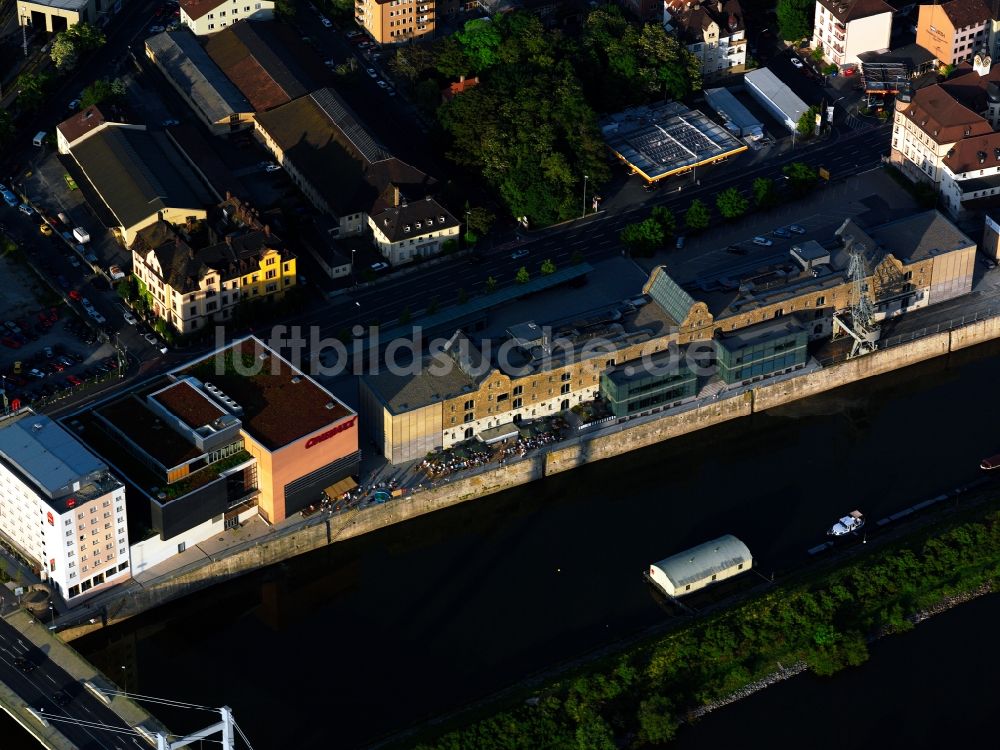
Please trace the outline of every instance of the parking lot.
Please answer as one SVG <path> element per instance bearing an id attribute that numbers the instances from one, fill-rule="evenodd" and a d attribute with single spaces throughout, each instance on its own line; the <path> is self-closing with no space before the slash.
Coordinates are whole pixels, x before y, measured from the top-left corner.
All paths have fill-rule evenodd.
<path id="1" fill-rule="evenodd" d="M 0 369 L 6 401 L 4 410 L 31 405 L 40 409 L 117 376 L 119 365 L 113 345 L 98 342 L 96 330 L 86 323 L 39 279 L 29 267 L 12 256 L 0 258 L 0 272 L 5 280 L 5 293 L 0 301 Z"/>

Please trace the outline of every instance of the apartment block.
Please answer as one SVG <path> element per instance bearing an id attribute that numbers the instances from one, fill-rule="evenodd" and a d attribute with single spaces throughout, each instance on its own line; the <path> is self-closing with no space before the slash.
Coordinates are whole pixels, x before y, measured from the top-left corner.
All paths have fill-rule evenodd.
<path id="1" fill-rule="evenodd" d="M 883 0 L 818 0 L 816 4 L 812 46 L 823 51 L 824 59 L 837 66 L 859 65 L 860 61 L 859 55 L 868 52 L 884 51 L 889 49 L 894 8 Z"/>
<path id="2" fill-rule="evenodd" d="M 398 44 L 432 34 L 435 28 L 436 12 L 436 0 L 355 0 L 355 19 L 378 44 Z"/>

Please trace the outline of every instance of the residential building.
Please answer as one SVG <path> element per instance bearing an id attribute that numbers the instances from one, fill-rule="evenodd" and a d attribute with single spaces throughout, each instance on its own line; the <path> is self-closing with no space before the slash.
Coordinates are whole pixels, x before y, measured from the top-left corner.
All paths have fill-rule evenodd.
<path id="1" fill-rule="evenodd" d="M 816 0 L 812 45 L 813 49 L 822 49 L 824 60 L 840 67 L 859 65 L 861 53 L 885 51 L 889 50 L 894 8 L 883 0 Z"/>
<path id="2" fill-rule="evenodd" d="M 830 250 L 811 240 L 794 245 L 788 256 L 734 277 L 731 263 L 700 271 L 696 291 L 689 293 L 661 267 L 654 268 L 639 297 L 546 326 L 530 322 L 508 328 L 504 335 L 474 342 L 458 330 L 443 347 L 427 355 L 411 373 L 382 371 L 365 375 L 361 381 L 361 415 L 371 438 L 391 463 L 404 463 L 467 440 L 508 433 L 512 425 L 556 414 L 601 395 L 614 415 L 621 417 L 673 406 L 694 395 L 701 385 L 681 366 L 670 369 L 676 350 L 697 342 L 711 342 L 724 385 L 799 369 L 806 361 L 805 341 L 830 337 L 834 314 L 850 308 L 854 286 L 848 277 L 849 249 L 860 247 L 869 277 L 877 321 L 971 292 L 976 244 L 936 211 L 926 211 L 866 231 L 849 219 L 836 232 L 841 246 Z"/>
<path id="3" fill-rule="evenodd" d="M 369 228 L 368 218 L 387 188 L 395 185 L 403 195 L 421 199 L 430 193 L 435 181 L 423 172 L 396 158 L 373 138 L 338 94 L 331 88 L 319 90 L 270 111 L 256 114 L 257 131 L 270 151 L 292 180 L 319 211 L 335 219 L 339 224 L 339 237 L 362 234 Z"/>
<path id="4" fill-rule="evenodd" d="M 433 34 L 436 20 L 436 0 L 355 0 L 355 21 L 364 28 L 374 41 L 379 44 L 397 44 L 406 42 Z"/>
<path id="5" fill-rule="evenodd" d="M 219 33 L 214 33 L 205 40 L 205 49 L 209 56 L 258 112 L 266 111 L 303 96 L 319 87 L 318 76 L 309 73 L 305 58 L 315 57 L 315 53 L 303 43 L 301 37 L 289 38 L 298 31 L 289 25 L 272 22 L 255 22 L 245 21 L 230 25 Z M 322 74 L 329 75 L 324 67 Z"/>
<path id="6" fill-rule="evenodd" d="M 180 30 L 175 32 L 165 32 L 146 38 L 145 45 L 147 57 L 157 66 L 178 94 L 213 134 L 222 135 L 253 126 L 253 108 L 248 101 L 208 55 L 195 36 L 187 31 Z"/>
<path id="7" fill-rule="evenodd" d="M 56 127 L 57 146 L 59 154 L 69 154 L 71 145 L 86 137 L 111 119 L 106 119 L 104 112 L 96 105 L 92 105 L 75 113 Z"/>
<path id="8" fill-rule="evenodd" d="M 912 180 L 929 183 L 940 191 L 945 178 L 945 160 L 952 154 L 946 206 L 952 216 L 961 214 L 961 195 L 968 191 L 954 183 L 973 178 L 986 177 L 987 164 L 978 169 L 969 169 L 979 148 L 957 148 L 965 139 L 975 139 L 980 144 L 984 137 L 991 136 L 1000 124 L 1000 65 L 992 67 L 990 58 L 976 56 L 973 67 L 962 63 L 945 82 L 921 88 L 911 94 L 901 94 L 895 104 L 890 161 Z M 975 193 L 985 188 L 969 188 Z"/>
<path id="9" fill-rule="evenodd" d="M 442 90 L 442 102 L 446 103 L 452 100 L 457 96 L 473 88 L 479 84 L 479 77 L 466 78 L 463 74 L 458 81 L 450 83 L 448 87 Z"/>
<path id="10" fill-rule="evenodd" d="M 434 256 L 442 250 L 443 243 L 450 239 L 457 241 L 459 233 L 459 222 L 430 195 L 410 202 L 397 187 L 391 184 L 373 207 L 367 221 L 376 246 L 391 265 L 396 266 L 411 262 L 415 259 Z"/>
<path id="11" fill-rule="evenodd" d="M 180 0 L 180 17 L 181 23 L 191 29 L 194 34 L 201 36 L 219 32 L 241 20 L 267 21 L 273 19 L 274 5 L 273 0 Z"/>
<path id="12" fill-rule="evenodd" d="M 269 523 L 280 523 L 320 499 L 325 490 L 336 496 L 354 487 L 360 459 L 357 434 L 357 414 L 290 362 L 256 338 L 249 337 L 231 343 L 202 358 L 65 418 L 78 436 L 117 469 L 130 489 L 130 509 L 143 517 L 144 530 L 132 547 L 133 568 L 136 573 L 259 515 Z"/>
<path id="13" fill-rule="evenodd" d="M 148 131 L 142 126 L 106 122 L 87 131 L 69 146 L 70 153 L 118 225 L 114 228 L 125 245 L 130 245 L 140 230 L 158 221 L 181 223 L 203 219 L 207 216 L 205 207 L 212 202 L 212 195 L 187 163 L 180 151 L 164 132 Z"/>
<path id="14" fill-rule="evenodd" d="M 940 193 L 943 206 L 952 217 L 962 220 L 978 210 L 994 208 L 1000 204 L 1000 132 L 994 132 L 983 136 L 966 138 L 956 144 L 943 159 L 941 174 Z"/>
<path id="15" fill-rule="evenodd" d="M 742 9 L 738 0 L 718 0 L 692 3 L 687 0 L 665 0 L 663 6 L 663 23 L 668 32 L 675 32 L 690 52 L 700 60 L 702 77 L 709 79 L 744 72 L 746 60 L 746 44 L 745 27 Z"/>
<path id="16" fill-rule="evenodd" d="M 175 226 L 166 221 L 159 221 L 139 231 L 131 247 L 134 275 L 141 285 L 142 293 L 148 296 L 150 310 L 182 334 L 201 329 L 214 322 L 231 320 L 239 304 L 280 300 L 297 282 L 296 257 L 254 212 L 235 197 L 230 196 L 217 208 L 217 221 L 190 222 Z"/>
<path id="17" fill-rule="evenodd" d="M 33 562 L 43 579 L 71 605 L 130 578 L 128 520 L 123 483 L 110 473 L 108 465 L 96 457 L 68 431 L 48 417 L 29 411 L 0 423 L 0 532 L 20 553 Z"/>
<path id="18" fill-rule="evenodd" d="M 79 23 L 87 23 L 98 26 L 104 26 L 121 7 L 121 0 L 17 0 L 16 11 L 19 26 L 27 26 L 39 33 L 55 34 Z"/>
<path id="19" fill-rule="evenodd" d="M 945 66 L 971 60 L 976 53 L 988 53 L 989 33 L 992 26 L 990 9 L 984 0 L 950 0 L 940 4 L 923 4 L 919 6 L 916 43 L 929 51 Z"/>
<path id="20" fill-rule="evenodd" d="M 994 59 L 1000 59 L 1000 0 L 985 0 L 990 10 L 990 19 L 988 23 L 988 40 L 987 53 Z"/>
<path id="21" fill-rule="evenodd" d="M 604 118 L 599 123 L 607 146 L 617 158 L 650 184 L 674 175 L 691 172 L 700 166 L 721 162 L 748 149 L 747 145 L 697 110 L 691 110 L 678 102 L 670 101 L 634 107 Z"/>

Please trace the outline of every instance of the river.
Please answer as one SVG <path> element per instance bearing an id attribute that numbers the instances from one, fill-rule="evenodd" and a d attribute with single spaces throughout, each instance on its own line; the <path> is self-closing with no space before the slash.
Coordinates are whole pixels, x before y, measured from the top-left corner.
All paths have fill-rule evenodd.
<path id="1" fill-rule="evenodd" d="M 987 345 L 655 446 L 337 544 L 167 606 L 76 642 L 77 647 L 112 677 L 122 676 L 131 691 L 212 706 L 229 704 L 257 748 L 302 748 L 353 747 L 488 694 L 522 677 L 659 622 L 665 616 L 639 573 L 650 562 L 722 533 L 735 533 L 748 544 L 764 573 L 798 563 L 836 517 L 858 506 L 874 519 L 976 477 L 979 457 L 1000 450 L 995 401 L 987 397 L 1000 379 L 1000 345 Z M 174 730 L 191 730 L 206 714 L 154 710 Z"/>

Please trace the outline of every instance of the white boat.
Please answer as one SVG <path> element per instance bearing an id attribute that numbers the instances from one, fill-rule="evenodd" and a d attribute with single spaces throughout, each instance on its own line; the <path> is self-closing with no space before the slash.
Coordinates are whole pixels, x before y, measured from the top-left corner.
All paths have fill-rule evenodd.
<path id="1" fill-rule="evenodd" d="M 827 534 L 831 536 L 842 536 L 856 531 L 863 527 L 865 520 L 864 516 L 859 510 L 854 510 L 848 515 L 841 518 L 828 530 Z"/>

